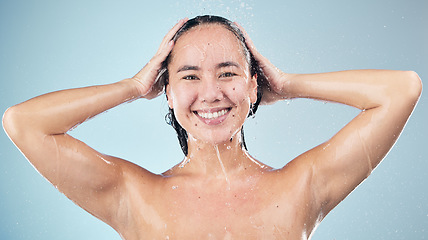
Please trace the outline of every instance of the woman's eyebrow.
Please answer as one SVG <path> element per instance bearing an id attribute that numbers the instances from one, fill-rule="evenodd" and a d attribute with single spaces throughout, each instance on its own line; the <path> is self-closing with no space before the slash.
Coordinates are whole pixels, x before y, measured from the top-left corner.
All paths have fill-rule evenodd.
<path id="1" fill-rule="evenodd" d="M 240 68 L 240 65 L 238 63 L 231 61 L 225 61 L 227 62 L 222 62 L 216 65 L 216 69 L 220 69 L 220 68 L 233 66 L 234 67 Z M 201 69 L 197 66 L 191 65 L 185 65 L 181 67 L 177 70 L 177 73 L 185 71 L 196 70 L 196 71 Z"/>
<path id="2" fill-rule="evenodd" d="M 177 73 L 184 71 L 194 70 L 198 70 L 201 69 L 197 66 L 187 65 L 185 65 L 181 67 L 177 70 Z"/>
<path id="3" fill-rule="evenodd" d="M 240 65 L 238 63 L 231 61 L 226 61 L 228 62 L 224 62 L 217 64 L 216 68 L 219 69 L 224 67 L 228 67 L 232 66 L 235 67 L 240 68 Z"/>

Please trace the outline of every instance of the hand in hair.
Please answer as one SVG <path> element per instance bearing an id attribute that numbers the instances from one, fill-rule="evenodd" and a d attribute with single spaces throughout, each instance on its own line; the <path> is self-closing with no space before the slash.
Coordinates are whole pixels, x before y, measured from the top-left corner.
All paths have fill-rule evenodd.
<path id="1" fill-rule="evenodd" d="M 263 91 L 263 96 L 261 100 L 261 104 L 271 104 L 277 101 L 292 98 L 287 92 L 287 86 L 290 75 L 285 73 L 272 64 L 269 60 L 258 52 L 253 42 L 247 33 L 242 26 L 235 22 L 235 23 L 240 29 L 244 35 L 246 44 L 260 67 L 267 80 L 262 87 Z"/>
<path id="2" fill-rule="evenodd" d="M 160 74 L 162 74 L 161 70 L 162 68 L 162 63 L 167 57 L 171 51 L 174 45 L 174 41 L 172 39 L 175 34 L 183 25 L 187 20 L 187 18 L 181 20 L 167 33 L 163 39 L 157 52 L 147 64 L 133 77 L 128 80 L 136 81 L 136 86 L 142 98 L 152 99 L 160 95 L 163 91 L 164 87 L 164 83 L 158 81 Z"/>

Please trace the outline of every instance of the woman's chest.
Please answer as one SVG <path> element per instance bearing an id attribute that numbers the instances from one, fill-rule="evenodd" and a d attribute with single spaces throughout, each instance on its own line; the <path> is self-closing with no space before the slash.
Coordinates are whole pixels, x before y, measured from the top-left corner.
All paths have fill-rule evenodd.
<path id="1" fill-rule="evenodd" d="M 149 226 L 144 228 L 147 232 L 151 232 L 159 237 L 168 236 L 172 239 L 193 239 L 197 238 L 208 239 L 222 239 L 230 237 L 234 239 L 270 239 L 301 236 L 305 226 L 305 221 L 308 214 L 302 199 L 298 200 L 299 196 L 291 194 L 286 191 L 279 191 L 274 185 L 266 186 L 259 184 L 220 186 L 212 184 L 202 185 L 183 185 L 177 184 L 163 190 L 152 200 L 149 211 L 146 206 L 133 213 L 144 215 L 144 221 L 140 221 L 141 226 Z M 150 218 L 147 214 L 153 215 Z"/>

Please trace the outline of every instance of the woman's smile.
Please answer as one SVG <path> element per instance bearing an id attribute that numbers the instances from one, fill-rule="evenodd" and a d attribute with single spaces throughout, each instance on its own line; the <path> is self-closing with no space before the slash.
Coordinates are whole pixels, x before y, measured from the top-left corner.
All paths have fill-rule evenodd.
<path id="1" fill-rule="evenodd" d="M 217 125 L 221 123 L 225 120 L 226 120 L 232 108 L 228 107 L 229 108 L 218 108 L 206 109 L 194 111 L 193 112 L 202 122 L 208 125 Z"/>

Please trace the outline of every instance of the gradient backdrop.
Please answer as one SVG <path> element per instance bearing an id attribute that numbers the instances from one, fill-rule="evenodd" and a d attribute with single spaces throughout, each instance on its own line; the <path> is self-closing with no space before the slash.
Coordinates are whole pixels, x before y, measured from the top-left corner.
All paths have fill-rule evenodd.
<path id="1" fill-rule="evenodd" d="M 371 1 L 236 1 L 191 0 L 181 1 L 36 1 L 0 0 L 0 113 L 4 112 L 8 107 L 40 94 L 57 90 L 114 82 L 133 75 L 152 57 L 165 33 L 181 18 L 205 14 L 221 15 L 242 24 L 247 30 L 261 53 L 286 72 L 305 73 L 367 68 L 413 70 L 424 80 L 428 80 L 428 1 L 389 1 L 385 0 Z M 428 239 L 428 183 L 427 98 L 424 94 L 398 142 L 375 172 L 343 202 L 329 214 L 313 235 L 313 239 Z M 111 228 L 76 206 L 41 177 L 1 130 L 0 138 L 0 239 L 24 240 L 53 239 L 121 239 Z M 141 100 L 113 109 L 72 131 L 72 135 L 82 140 L 99 151 L 130 160 L 158 174 L 183 159 L 174 131 L 163 120 L 168 108 L 163 95 L 152 101 Z M 295 100 L 261 108 L 254 119 L 249 119 L 245 125 L 248 148 L 255 157 L 274 167 L 280 167 L 301 153 L 328 139 L 359 112 L 355 109 L 343 105 L 307 100 Z"/>

